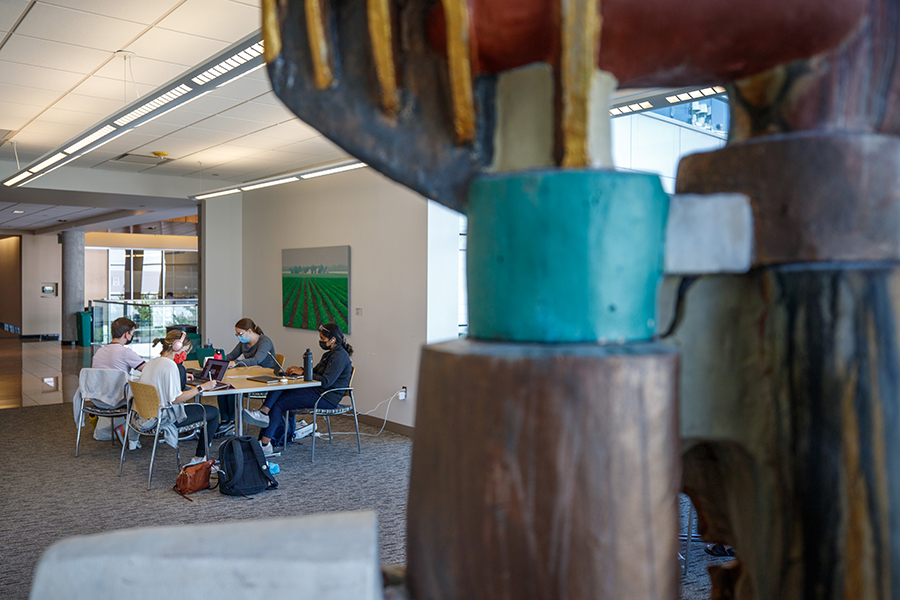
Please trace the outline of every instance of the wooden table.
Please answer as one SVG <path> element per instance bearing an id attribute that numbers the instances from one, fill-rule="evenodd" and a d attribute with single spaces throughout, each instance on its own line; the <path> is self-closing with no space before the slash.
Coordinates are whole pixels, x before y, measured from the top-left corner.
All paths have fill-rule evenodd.
<path id="1" fill-rule="evenodd" d="M 306 381 L 302 379 L 289 379 L 287 383 L 265 383 L 254 381 L 250 381 L 246 378 L 266 375 L 271 376 L 275 375 L 273 369 L 256 366 L 251 367 L 236 367 L 227 369 L 224 382 L 232 385 L 235 389 L 225 389 L 213 391 L 203 391 L 202 396 L 214 396 L 234 394 L 236 398 L 235 415 L 235 435 L 242 435 L 242 421 L 243 395 L 254 392 L 261 392 L 265 393 L 274 390 L 282 390 L 321 386 L 321 381 Z M 200 364 L 196 361 L 186 361 L 185 367 L 191 369 L 198 369 Z"/>

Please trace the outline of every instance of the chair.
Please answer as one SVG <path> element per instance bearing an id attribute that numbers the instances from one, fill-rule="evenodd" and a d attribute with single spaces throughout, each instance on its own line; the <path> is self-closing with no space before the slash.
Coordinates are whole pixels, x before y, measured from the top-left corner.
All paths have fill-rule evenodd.
<path id="1" fill-rule="evenodd" d="M 128 429 L 134 430 L 141 435 L 154 435 L 154 440 L 148 479 L 148 491 L 151 487 L 153 468 L 160 430 L 159 424 L 163 413 L 163 409 L 156 386 L 134 382 L 130 384 L 134 396 L 126 422 L 126 438 Z M 179 434 L 192 432 L 202 427 L 208 445 L 210 439 L 206 427 L 206 419 L 177 428 Z M 145 419 L 157 418 L 156 424 L 152 429 L 142 430 L 135 421 L 136 416 Z M 180 447 L 176 444 L 176 468 L 180 468 Z M 123 447 L 120 462 L 119 476 L 121 476 L 125 452 Z"/>
<path id="2" fill-rule="evenodd" d="M 315 426 L 318 416 L 325 416 L 328 428 L 329 442 L 333 444 L 333 436 L 330 423 L 330 416 L 341 415 L 352 411 L 356 430 L 358 453 L 361 453 L 361 442 L 352 384 L 355 371 L 355 367 L 351 367 L 351 375 L 348 388 L 335 388 L 322 392 L 312 408 L 302 408 L 285 411 L 285 439 L 284 450 L 285 454 L 289 442 L 288 435 L 288 419 L 298 414 L 313 414 L 312 420 L 314 427 L 311 435 L 312 439 L 311 462 L 314 462 L 315 452 L 316 431 Z M 321 409 L 317 406 L 324 396 L 336 392 L 343 392 L 341 400 L 349 395 L 351 405 L 340 404 L 334 409 Z"/>
<path id="3" fill-rule="evenodd" d="M 79 374 L 79 387 L 76 399 L 81 398 L 81 407 L 77 421 L 77 430 L 75 458 L 79 455 L 80 438 L 84 422 L 84 414 L 107 418 L 127 417 L 128 409 L 127 404 L 116 408 L 102 408 L 94 403 L 117 399 L 126 400 L 125 393 L 127 381 L 127 375 L 123 370 L 109 369 L 82 368 Z M 118 398 L 114 395 L 113 390 L 120 390 Z M 123 436 L 122 444 L 124 449 L 126 436 Z M 115 444 L 115 437 L 113 433 L 111 441 Z"/>

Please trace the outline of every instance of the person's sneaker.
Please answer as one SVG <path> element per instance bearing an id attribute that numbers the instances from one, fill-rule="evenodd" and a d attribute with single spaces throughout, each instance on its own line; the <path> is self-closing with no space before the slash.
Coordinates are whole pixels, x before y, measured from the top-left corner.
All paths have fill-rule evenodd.
<path id="1" fill-rule="evenodd" d="M 213 437 L 217 438 L 234 433 L 235 427 L 233 422 L 224 422 L 220 423 Z"/>
<path id="2" fill-rule="evenodd" d="M 274 454 L 274 450 L 273 446 L 271 442 L 261 446 L 264 454 L 266 456 L 270 456 Z"/>
<path id="3" fill-rule="evenodd" d="M 242 413 L 244 421 L 252 425 L 260 427 L 265 427 L 269 425 L 269 418 L 267 414 L 265 414 L 258 410 L 250 411 L 246 409 L 243 409 Z"/>
<path id="4" fill-rule="evenodd" d="M 184 466 L 188 466 L 196 464 L 203 462 L 204 462 L 208 459 L 204 456 L 205 457 L 199 457 L 195 456 Z"/>
<path id="5" fill-rule="evenodd" d="M 129 448 L 129 450 L 135 450 L 141 448 L 141 444 L 139 440 L 129 440 L 128 444 Z"/>

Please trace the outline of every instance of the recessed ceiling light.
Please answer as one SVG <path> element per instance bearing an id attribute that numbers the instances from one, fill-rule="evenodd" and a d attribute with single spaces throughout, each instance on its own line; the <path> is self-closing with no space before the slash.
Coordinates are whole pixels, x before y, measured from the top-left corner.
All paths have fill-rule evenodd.
<path id="1" fill-rule="evenodd" d="M 67 222 L 67 220 L 65 219 L 59 219 L 58 222 L 63 223 Z"/>
<path id="2" fill-rule="evenodd" d="M 24 214 L 25 211 L 21 210 L 15 210 L 14 209 L 13 214 Z"/>

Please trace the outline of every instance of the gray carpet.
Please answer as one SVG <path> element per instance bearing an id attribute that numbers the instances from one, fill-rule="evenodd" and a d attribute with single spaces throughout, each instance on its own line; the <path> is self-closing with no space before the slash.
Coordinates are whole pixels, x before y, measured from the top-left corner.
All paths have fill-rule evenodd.
<path id="1" fill-rule="evenodd" d="M 191 503 L 171 490 L 177 473 L 173 449 L 162 444 L 157 454 L 152 491 L 145 490 L 153 438 L 143 437 L 143 448 L 127 453 L 122 478 L 117 477 L 120 447 L 91 439 L 89 426 L 83 430 L 80 457 L 74 458 L 75 430 L 71 404 L 0 410 L 0 599 L 27 599 L 34 568 L 46 547 L 63 538 L 139 526 L 189 524 L 366 509 L 376 511 L 380 528 L 381 561 L 392 564 L 405 563 L 406 504 L 412 440 L 385 430 L 379 437 L 363 437 L 363 454 L 357 454 L 355 436 L 337 435 L 333 444 L 317 440 L 316 463 L 310 463 L 309 439 L 290 445 L 287 456 L 271 459 L 280 466 L 279 487 L 247 499 L 221 495 L 217 490 L 195 493 Z M 331 419 L 336 431 L 352 431 L 352 419 L 338 417 Z M 181 456 L 190 458 L 197 442 L 185 442 Z M 377 430 L 361 424 L 362 431 L 374 434 Z"/>
<path id="2" fill-rule="evenodd" d="M 119 447 L 90 438 L 90 427 L 84 429 L 80 457 L 74 458 L 75 431 L 70 404 L 0 410 L 0 589 L 0 599 L 27 599 L 34 569 L 43 551 L 56 541 L 68 537 L 139 526 L 201 523 L 365 509 L 375 510 L 379 520 L 382 563 L 405 564 L 406 499 L 412 442 L 409 438 L 386 431 L 376 438 L 363 436 L 363 454 L 356 454 L 355 436 L 338 435 L 332 445 L 317 442 L 317 461 L 310 464 L 308 439 L 290 446 L 287 456 L 271 459 L 280 466 L 279 487 L 248 499 L 225 496 L 216 491 L 194 493 L 189 503 L 170 489 L 177 474 L 173 450 L 163 444 L 158 453 L 152 491 L 145 490 L 152 439 L 144 437 L 144 448 L 128 453 L 122 478 L 117 477 Z M 682 600 L 709 599 L 710 581 L 705 567 L 728 559 L 714 559 L 703 553 L 703 543 L 693 543 L 687 575 L 682 579 Z M 336 431 L 352 431 L 352 421 L 345 417 L 332 419 Z M 687 498 L 682 495 L 682 531 L 687 523 Z M 189 458 L 196 442 L 186 442 L 181 452 Z M 376 433 L 375 429 L 362 425 L 363 432 Z"/>

